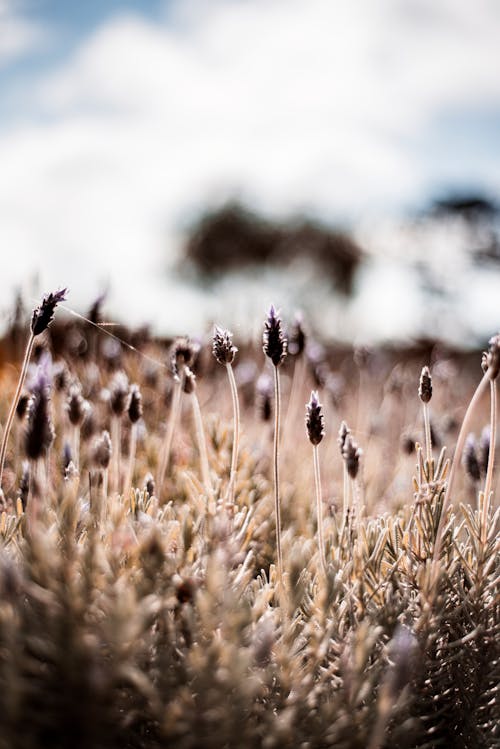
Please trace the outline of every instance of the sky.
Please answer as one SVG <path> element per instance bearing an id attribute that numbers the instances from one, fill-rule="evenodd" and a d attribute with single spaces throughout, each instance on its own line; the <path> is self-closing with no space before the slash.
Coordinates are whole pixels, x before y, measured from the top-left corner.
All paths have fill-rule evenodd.
<path id="1" fill-rule="evenodd" d="M 356 224 L 399 219 L 447 192 L 479 190 L 495 198 L 500 195 L 500 80 L 497 73 L 500 42 L 500 7 L 497 0 L 405 0 L 169 0 L 87 0 L 81 3 L 61 0 L 0 0 L 0 238 L 3 296 L 19 285 L 29 292 L 69 284 L 74 306 L 84 308 L 103 286 L 111 285 L 110 302 L 133 321 L 161 314 L 173 328 L 183 324 L 186 308 L 207 303 L 188 288 L 164 284 L 164 269 L 177 259 L 187 225 L 200 211 L 236 196 L 269 216 L 281 218 L 303 211 L 332 223 Z"/>

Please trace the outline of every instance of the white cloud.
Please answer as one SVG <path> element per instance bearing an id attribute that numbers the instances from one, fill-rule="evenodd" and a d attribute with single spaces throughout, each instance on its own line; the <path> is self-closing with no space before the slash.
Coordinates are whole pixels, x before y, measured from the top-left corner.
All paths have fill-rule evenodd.
<path id="1" fill-rule="evenodd" d="M 47 30 L 43 25 L 29 21 L 21 17 L 14 12 L 13 4 L 4 0 L 0 5 L 0 70 L 13 61 L 34 50 L 39 48 L 47 42 L 49 37 Z"/>
<path id="2" fill-rule="evenodd" d="M 0 246 L 13 248 L 21 266 L 40 265 L 67 271 L 78 289 L 93 279 L 110 276 L 127 291 L 130 307 L 142 305 L 130 292 L 139 277 L 145 285 L 153 269 L 158 272 L 169 247 L 175 246 L 179 219 L 204 202 L 234 192 L 248 196 L 267 212 L 284 213 L 306 206 L 327 217 L 386 209 L 420 198 L 433 167 L 411 145 L 442 111 L 452 108 L 500 106 L 497 70 L 499 9 L 495 0 L 480 0 L 472 5 L 464 0 L 411 0 L 407 3 L 339 0 L 212 0 L 177 0 L 164 25 L 125 15 L 108 21 L 82 43 L 65 65 L 35 80 L 30 93 L 34 117 L 18 128 L 0 134 Z M 29 24 L 10 18 L 18 30 L 17 50 L 28 44 Z M 486 176 L 500 190 L 500 172 L 493 162 Z"/>

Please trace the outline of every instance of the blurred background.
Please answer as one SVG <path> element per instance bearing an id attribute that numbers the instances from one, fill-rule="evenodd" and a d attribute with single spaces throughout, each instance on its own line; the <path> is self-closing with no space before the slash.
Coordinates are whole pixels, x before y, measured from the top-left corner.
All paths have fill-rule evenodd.
<path id="1" fill-rule="evenodd" d="M 263 317 L 272 301 L 290 318 L 298 307 L 324 337 L 363 345 L 436 336 L 464 347 L 481 345 L 500 326 L 500 59 L 500 6 L 496 0 L 405 0 L 358 0 L 87 0 L 82 4 L 59 0 L 0 0 L 0 280 L 2 321 L 6 323 L 16 294 L 21 292 L 29 310 L 44 291 L 70 286 L 69 305 L 84 314 L 99 294 L 105 293 L 108 318 L 133 325 L 148 323 L 156 334 L 199 333 L 215 321 L 243 336 L 261 329 Z"/>

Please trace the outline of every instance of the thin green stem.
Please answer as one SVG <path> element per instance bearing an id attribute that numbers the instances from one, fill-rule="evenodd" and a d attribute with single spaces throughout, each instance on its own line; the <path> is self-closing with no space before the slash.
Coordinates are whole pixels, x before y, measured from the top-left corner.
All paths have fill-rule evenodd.
<path id="1" fill-rule="evenodd" d="M 232 454 L 230 474 L 230 478 L 227 495 L 227 500 L 230 505 L 234 500 L 234 494 L 237 471 L 239 447 L 240 413 L 237 387 L 231 363 L 227 363 L 226 366 L 231 391 L 233 408 L 233 437 Z"/>
<path id="2" fill-rule="evenodd" d="M 323 520 L 322 499 L 322 495 L 318 449 L 318 445 L 313 445 L 313 455 L 315 480 L 316 500 L 317 525 L 318 535 L 318 543 L 321 567 L 326 578 L 326 558 L 323 533 Z"/>
<path id="3" fill-rule="evenodd" d="M 2 485 L 4 467 L 8 440 L 15 414 L 22 388 L 24 384 L 35 339 L 35 335 L 31 332 L 26 349 L 21 371 L 16 391 L 13 399 L 11 405 L 4 431 L 0 451 L 0 489 Z"/>

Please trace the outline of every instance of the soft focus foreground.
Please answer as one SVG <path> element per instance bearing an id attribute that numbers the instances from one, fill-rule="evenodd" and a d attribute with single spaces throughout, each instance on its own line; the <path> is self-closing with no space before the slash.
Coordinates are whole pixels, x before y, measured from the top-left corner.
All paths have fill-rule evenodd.
<path id="1" fill-rule="evenodd" d="M 235 340 L 237 354 L 222 330 L 212 357 L 211 342 L 174 341 L 172 347 L 123 330 L 128 346 L 85 323 L 52 326 L 38 336 L 10 435 L 2 484 L 0 580 L 0 746 L 10 749 L 40 747 L 337 747 L 493 747 L 499 745 L 499 616 L 497 502 L 491 497 L 490 414 L 487 391 L 472 415 L 464 455 L 455 456 L 452 495 L 444 497 L 451 470 L 443 444 L 453 453 L 463 417 L 481 374 L 479 354 L 464 356 L 426 346 L 409 351 L 329 350 L 303 336 L 300 325 L 291 327 L 284 361 Z M 14 394 L 27 331 L 20 328 L 4 341 L 0 419 L 4 427 Z M 282 571 L 277 568 L 275 504 L 281 509 Z M 281 424 L 274 419 L 278 366 L 281 386 Z M 236 421 L 231 375 L 233 368 L 242 421 Z M 324 414 L 324 437 L 318 424 L 318 397 Z M 420 370 L 430 364 L 431 394 L 426 372 Z M 234 428 L 241 433 L 234 451 Z"/>

